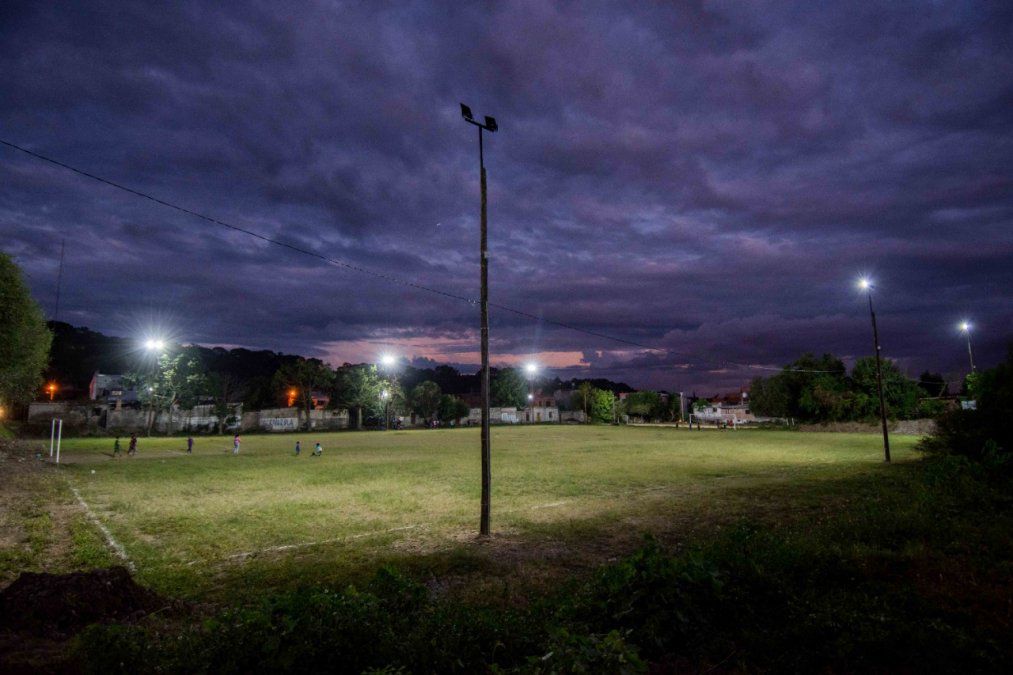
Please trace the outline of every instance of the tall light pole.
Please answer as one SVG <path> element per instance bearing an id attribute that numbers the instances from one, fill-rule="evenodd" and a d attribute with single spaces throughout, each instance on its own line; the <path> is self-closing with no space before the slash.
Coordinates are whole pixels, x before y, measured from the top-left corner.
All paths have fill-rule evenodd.
<path id="1" fill-rule="evenodd" d="M 481 462 L 482 466 L 481 495 L 480 536 L 485 537 L 490 534 L 491 473 L 490 430 L 490 380 L 489 357 L 488 289 L 487 205 L 487 182 L 484 164 L 483 131 L 495 132 L 499 129 L 496 120 L 488 116 L 484 116 L 484 123 L 477 122 L 468 106 L 461 102 L 461 112 L 465 121 L 478 127 L 480 166 L 481 207 L 480 216 L 481 227 L 480 246 L 481 281 L 480 303 L 481 311 L 481 398 L 482 402 L 481 421 Z"/>
<path id="2" fill-rule="evenodd" d="M 965 333 L 967 341 L 967 346 L 969 358 L 971 373 L 975 372 L 975 366 L 973 360 L 973 356 L 970 338 L 971 324 L 965 320 L 960 326 L 961 330 Z"/>
<path id="3" fill-rule="evenodd" d="M 528 381 L 529 387 L 529 391 L 527 397 L 529 410 L 530 422 L 534 422 L 533 399 L 533 385 L 534 379 L 538 372 L 538 364 L 532 362 L 525 364 L 524 371 Z"/>
<path id="4" fill-rule="evenodd" d="M 385 415 L 384 420 L 385 422 L 384 429 L 389 431 L 390 425 L 389 412 L 390 400 L 393 396 L 393 390 L 397 385 L 396 374 L 394 369 L 397 361 L 394 355 L 388 354 L 383 354 L 380 360 L 381 365 L 387 373 L 390 378 L 390 383 L 391 387 L 390 391 L 385 389 L 382 393 L 382 397 L 385 402 Z"/>
<path id="5" fill-rule="evenodd" d="M 881 349 L 879 341 L 875 314 L 873 309 L 872 296 L 873 285 L 870 280 L 864 278 L 859 281 L 859 287 L 867 292 L 871 320 L 873 332 L 878 391 L 880 404 L 880 413 L 883 437 L 885 462 L 891 462 L 888 431 L 881 366 Z"/>
<path id="6" fill-rule="evenodd" d="M 157 338 L 150 338 L 145 341 L 144 346 L 146 351 L 154 355 L 154 364 L 151 376 L 154 380 L 159 370 L 159 358 L 164 355 L 167 346 L 164 340 Z M 149 397 L 149 408 L 147 430 L 147 436 L 151 436 L 152 429 L 154 421 L 154 386 L 147 386 Z M 171 416 L 172 412 L 170 409 L 170 428 L 171 430 Z"/>

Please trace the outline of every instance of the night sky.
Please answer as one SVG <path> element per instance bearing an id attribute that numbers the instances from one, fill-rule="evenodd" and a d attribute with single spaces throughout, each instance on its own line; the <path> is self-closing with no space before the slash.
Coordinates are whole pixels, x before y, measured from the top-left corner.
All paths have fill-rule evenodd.
<path id="1" fill-rule="evenodd" d="M 460 119 L 459 101 L 499 120 L 500 132 L 485 137 L 490 199 L 491 300 L 544 318 L 656 348 L 652 351 L 492 309 L 492 365 L 536 359 L 561 376 L 602 376 L 639 386 L 707 393 L 734 389 L 807 351 L 832 352 L 850 361 L 873 351 L 868 309 L 854 282 L 863 273 L 874 279 L 883 351 L 913 377 L 926 368 L 959 378 L 967 368 L 966 346 L 956 324 L 971 320 L 976 360 L 985 367 L 1001 359 L 1013 328 L 1013 2 L 754 3 L 750 2 L 596 3 L 530 2 L 364 3 L 137 3 L 4 2 L 0 10 L 0 138 L 176 204 L 348 263 L 468 298 L 478 298 L 478 132 Z M 60 241 L 67 240 L 60 320 L 125 337 L 165 331 L 179 341 L 282 350 L 342 363 L 375 360 L 382 352 L 472 368 L 478 363 L 478 306 L 345 270 L 168 209 L 0 146 L 0 246 L 20 263 L 47 317 L 53 314 Z"/>

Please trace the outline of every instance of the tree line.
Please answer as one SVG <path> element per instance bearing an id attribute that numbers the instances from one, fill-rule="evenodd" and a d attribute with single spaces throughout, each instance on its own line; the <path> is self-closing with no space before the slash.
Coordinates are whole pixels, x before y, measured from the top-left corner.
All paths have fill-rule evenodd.
<path id="1" fill-rule="evenodd" d="M 842 360 L 830 353 L 818 357 L 807 353 L 773 376 L 753 378 L 749 393 L 751 411 L 756 415 L 822 422 L 871 420 L 880 416 L 875 357 L 859 358 L 849 373 Z M 892 419 L 909 419 L 937 416 L 945 405 L 939 398 L 949 393 L 942 375 L 924 372 L 916 382 L 905 376 L 892 360 L 882 359 L 882 374 L 887 416 Z"/>

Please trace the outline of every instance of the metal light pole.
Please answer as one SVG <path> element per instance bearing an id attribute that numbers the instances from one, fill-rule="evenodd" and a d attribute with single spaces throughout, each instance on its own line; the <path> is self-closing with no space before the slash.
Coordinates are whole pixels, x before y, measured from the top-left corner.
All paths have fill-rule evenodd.
<path id="1" fill-rule="evenodd" d="M 529 385 L 529 391 L 527 396 L 528 406 L 529 422 L 534 423 L 533 396 L 533 381 L 538 372 L 538 365 L 532 362 L 525 365 L 524 369 Z"/>
<path id="2" fill-rule="evenodd" d="M 481 491 L 480 537 L 490 535 L 491 479 L 490 425 L 490 380 L 489 357 L 488 288 L 487 208 L 487 182 L 484 164 L 483 131 L 496 132 L 498 128 L 495 118 L 484 116 L 484 124 L 476 121 L 469 107 L 461 102 L 461 112 L 465 121 L 478 127 L 480 166 L 481 208 L 480 217 L 481 225 L 480 248 L 481 280 L 480 305 L 481 309 L 481 397 L 482 401 L 481 422 L 481 462 L 482 466 Z"/>
<path id="3" fill-rule="evenodd" d="M 144 347 L 147 352 L 154 354 L 154 364 L 151 372 L 151 376 L 154 380 L 158 374 L 160 369 L 159 362 L 160 357 L 165 355 L 166 343 L 164 340 L 156 338 L 153 339 L 149 338 L 144 342 Z M 149 399 L 149 408 L 147 430 L 147 436 L 150 437 L 155 419 L 154 408 L 154 386 L 148 385 Z M 169 410 L 170 421 L 169 427 L 171 430 L 171 419 L 172 411 Z"/>
<path id="4" fill-rule="evenodd" d="M 971 324 L 965 321 L 961 325 L 961 330 L 966 334 L 969 359 L 971 372 L 975 372 L 975 366 L 973 360 L 973 355 L 971 345 L 970 336 Z"/>
<path id="5" fill-rule="evenodd" d="M 389 430 L 390 424 L 389 413 L 390 401 L 393 397 L 395 387 L 398 386 L 395 367 L 397 362 L 396 358 L 390 354 L 386 354 L 381 357 L 380 362 L 390 381 L 390 391 L 384 389 L 383 396 L 385 400 L 385 424 L 384 429 Z"/>
<path id="6" fill-rule="evenodd" d="M 862 279 L 859 284 L 862 289 L 867 291 L 868 301 L 873 332 L 876 363 L 877 380 L 880 406 L 880 412 L 883 436 L 885 462 L 891 462 L 888 431 L 881 366 L 881 349 L 878 337 L 878 333 L 875 314 L 873 309 L 872 296 L 872 285 L 870 281 L 866 279 Z"/>

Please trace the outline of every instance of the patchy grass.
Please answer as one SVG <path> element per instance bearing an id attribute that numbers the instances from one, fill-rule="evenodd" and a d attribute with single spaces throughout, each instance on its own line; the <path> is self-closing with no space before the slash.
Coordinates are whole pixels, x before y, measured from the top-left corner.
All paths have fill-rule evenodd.
<path id="1" fill-rule="evenodd" d="M 64 572 L 108 565 L 112 559 L 104 543 L 92 525 L 86 521 L 63 476 L 53 467 L 44 465 L 34 459 L 35 445 L 8 443 L 0 454 L 0 588 L 24 571 L 41 572 Z"/>
<path id="2" fill-rule="evenodd" d="M 493 541 L 476 545 L 479 492 L 478 430 L 446 430 L 245 436 L 239 457 L 231 455 L 231 437 L 197 437 L 194 456 L 186 456 L 184 438 L 141 438 L 137 457 L 113 458 L 109 439 L 65 440 L 63 472 L 138 565 L 139 579 L 161 592 L 188 597 L 234 598 L 238 594 L 368 577 L 383 563 L 407 564 L 429 574 L 518 566 L 551 584 L 553 570 L 592 565 L 636 545 L 636 532 L 650 531 L 676 540 L 754 512 L 774 521 L 795 518 L 826 501 L 826 481 L 885 472 L 876 436 L 743 431 L 707 432 L 652 428 L 542 426 L 493 429 Z M 914 460 L 913 439 L 897 438 L 895 455 L 899 463 Z M 325 447 L 322 458 L 309 455 L 318 439 Z M 292 456 L 295 439 L 303 440 L 302 456 Z M 768 497 L 756 499 L 755 488 Z"/>
<path id="3" fill-rule="evenodd" d="M 68 519 L 67 483 L 74 485 L 137 564 L 139 579 L 167 595 L 201 600 L 129 625 L 94 626 L 78 638 L 74 665 L 93 672 L 321 672 L 334 670 L 388 672 L 576 672 L 865 671 L 1008 672 L 1013 665 L 1013 512 L 1008 478 L 955 457 L 923 462 L 913 449 L 915 438 L 894 438 L 894 464 L 884 465 L 877 435 L 579 427 L 494 428 L 493 538 L 476 541 L 479 461 L 476 430 L 249 436 L 239 457 L 230 455 L 231 438 L 198 438 L 196 455 L 186 457 L 182 439 L 142 439 L 138 457 L 112 459 L 109 440 L 69 440 L 63 467 L 37 467 L 38 491 L 14 519 L 26 543 L 38 527 L 39 559 L 64 544 L 65 554 L 50 557 L 66 567 L 109 564 L 111 557 L 79 509 Z M 318 438 L 325 447 L 322 459 L 307 456 Z M 307 447 L 298 459 L 290 454 L 297 436 Z"/>
<path id="4" fill-rule="evenodd" d="M 821 492 L 850 496 L 814 518 L 798 518 L 778 524 L 746 518 L 683 547 L 666 547 L 651 537 L 631 554 L 543 591 L 526 593 L 524 602 L 514 602 L 508 593 L 487 592 L 465 600 L 390 568 L 382 568 L 363 586 L 338 588 L 323 585 L 263 595 L 243 606 L 219 610 L 202 621 L 157 617 L 134 626 L 95 626 L 80 637 L 77 655 L 88 672 L 500 672 L 505 673 L 778 672 L 1009 672 L 1013 665 L 1009 608 L 1013 589 L 1010 480 L 966 463 L 937 460 L 894 468 L 886 473 L 824 480 Z M 762 487 L 740 488 L 756 502 L 766 499 Z"/>

